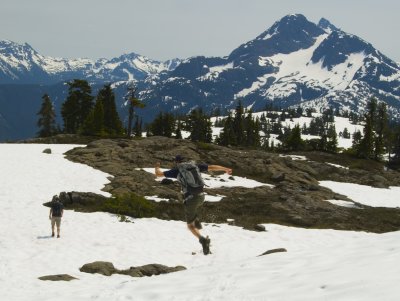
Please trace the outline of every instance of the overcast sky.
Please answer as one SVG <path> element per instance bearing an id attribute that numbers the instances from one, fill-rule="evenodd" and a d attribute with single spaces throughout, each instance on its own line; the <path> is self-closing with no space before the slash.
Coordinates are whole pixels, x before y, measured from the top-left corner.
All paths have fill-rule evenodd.
<path id="1" fill-rule="evenodd" d="M 267 0 L 0 0 L 0 39 L 5 39 L 20 43 L 28 43 L 41 54 L 56 57 L 75 58 L 84 57 L 96 59 L 101 57 L 110 58 L 133 52 L 158 60 L 164 60 L 177 57 L 184 58 L 197 55 L 214 56 L 225 56 L 240 45 L 254 38 L 267 29 L 276 21 L 290 13 L 301 13 L 310 21 L 317 23 L 321 17 L 325 17 L 335 25 L 345 31 L 356 35 L 371 43 L 379 50 L 393 60 L 400 62 L 400 41 L 399 37 L 400 21 L 400 0 L 277 0 L 273 1 Z"/>

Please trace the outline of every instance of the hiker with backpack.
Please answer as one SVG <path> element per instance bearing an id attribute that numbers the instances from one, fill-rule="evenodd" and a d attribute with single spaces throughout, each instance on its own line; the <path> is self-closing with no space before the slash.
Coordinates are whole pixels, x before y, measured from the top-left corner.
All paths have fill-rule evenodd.
<path id="1" fill-rule="evenodd" d="M 60 231 L 61 219 L 63 215 L 63 205 L 60 201 L 59 197 L 56 195 L 54 195 L 50 204 L 51 207 L 49 215 L 49 218 L 51 221 L 52 237 L 56 236 L 55 235 L 55 230 L 54 232 L 55 224 L 57 227 L 57 238 L 60 238 Z"/>
<path id="2" fill-rule="evenodd" d="M 155 175 L 158 177 L 177 178 L 181 185 L 182 189 L 187 226 L 191 233 L 198 238 L 202 246 L 204 255 L 210 254 L 210 238 L 202 236 L 200 232 L 201 224 L 198 218 L 197 213 L 199 209 L 204 202 L 205 196 L 203 190 L 205 184 L 201 176 L 201 172 L 214 171 L 223 171 L 229 174 L 232 174 L 232 169 L 217 165 L 197 164 L 193 161 L 184 162 L 184 158 L 178 154 L 175 158 L 175 167 L 162 173 L 160 167 L 160 163 L 157 163 L 155 170 Z"/>

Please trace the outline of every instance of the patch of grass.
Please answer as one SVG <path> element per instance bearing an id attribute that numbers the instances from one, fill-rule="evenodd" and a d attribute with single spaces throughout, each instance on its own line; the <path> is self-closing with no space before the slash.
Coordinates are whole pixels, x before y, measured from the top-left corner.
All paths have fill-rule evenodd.
<path id="1" fill-rule="evenodd" d="M 130 216 L 138 218 L 146 217 L 150 217 L 154 216 L 155 212 L 155 205 L 141 196 L 139 196 L 133 193 L 130 193 L 117 196 L 114 198 L 107 199 L 102 205 L 101 211 L 104 211 L 116 214 Z"/>
<path id="2" fill-rule="evenodd" d="M 347 166 L 351 169 L 360 169 L 372 172 L 381 172 L 383 169 L 383 164 L 376 161 L 371 160 L 359 159 L 355 159 Z"/>
<path id="3" fill-rule="evenodd" d="M 215 146 L 213 144 L 209 143 L 201 142 L 197 142 L 197 147 L 201 150 L 207 151 L 211 151 L 216 150 Z"/>

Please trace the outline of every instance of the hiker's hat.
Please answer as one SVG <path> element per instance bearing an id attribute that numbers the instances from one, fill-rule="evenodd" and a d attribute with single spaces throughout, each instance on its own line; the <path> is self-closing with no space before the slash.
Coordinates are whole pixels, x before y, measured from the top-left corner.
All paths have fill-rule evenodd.
<path id="1" fill-rule="evenodd" d="M 175 158 L 175 162 L 180 163 L 185 159 L 180 155 L 176 155 Z"/>

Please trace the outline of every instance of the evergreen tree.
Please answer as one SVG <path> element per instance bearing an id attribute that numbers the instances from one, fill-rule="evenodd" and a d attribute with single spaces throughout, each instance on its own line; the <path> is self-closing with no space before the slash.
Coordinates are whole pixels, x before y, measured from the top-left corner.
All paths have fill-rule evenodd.
<path id="1" fill-rule="evenodd" d="M 364 134 L 358 149 L 357 155 L 360 157 L 369 159 L 374 157 L 374 138 L 373 125 L 371 116 L 367 115 L 366 116 L 366 121 L 364 129 Z"/>
<path id="2" fill-rule="evenodd" d="M 159 136 L 172 137 L 172 135 L 175 129 L 175 119 L 173 115 L 169 113 L 167 113 L 159 112 L 159 113 L 150 125 L 150 131 L 152 135 Z"/>
<path id="3" fill-rule="evenodd" d="M 133 121 L 135 108 L 144 108 L 145 106 L 136 96 L 137 88 L 132 83 L 129 87 L 128 85 L 128 90 L 127 94 L 125 98 L 127 99 L 129 111 L 128 118 L 127 136 L 131 138 L 132 128 L 132 123 Z"/>
<path id="4" fill-rule="evenodd" d="M 387 108 L 385 103 L 384 102 L 380 102 L 377 109 L 376 124 L 375 129 L 376 127 L 375 148 L 375 153 L 374 151 L 375 160 L 381 160 L 383 155 L 385 151 L 385 145 L 387 141 L 386 136 L 387 138 L 388 132 L 388 121 Z"/>
<path id="5" fill-rule="evenodd" d="M 104 114 L 104 130 L 108 135 L 115 136 L 121 136 L 124 132 L 123 125 L 121 121 L 116 108 L 115 99 L 115 95 L 112 89 L 110 84 L 107 84 L 100 90 L 97 96 L 96 102 L 101 101 L 103 106 Z"/>
<path id="6" fill-rule="evenodd" d="M 299 124 L 296 124 L 294 128 L 293 129 L 289 131 L 289 133 L 287 137 L 284 141 L 284 147 L 290 151 L 296 151 L 304 149 L 305 143 L 302 139 L 301 136 L 301 132 Z"/>
<path id="7" fill-rule="evenodd" d="M 346 139 L 349 139 L 351 136 L 346 126 L 343 131 L 342 137 Z"/>
<path id="8" fill-rule="evenodd" d="M 134 133 L 135 137 L 142 137 L 142 127 L 143 123 L 141 118 L 137 117 L 135 122 L 134 129 Z"/>
<path id="9" fill-rule="evenodd" d="M 233 118 L 230 112 L 229 114 L 225 121 L 224 127 L 219 136 L 218 141 L 217 139 L 218 144 L 226 146 L 231 145 L 237 145 L 236 135 L 235 134 L 233 124 Z"/>
<path id="10" fill-rule="evenodd" d="M 367 104 L 367 112 L 365 117 L 369 116 L 372 127 L 372 130 L 375 130 L 376 123 L 377 109 L 377 101 L 373 96 Z"/>
<path id="11" fill-rule="evenodd" d="M 48 137 L 53 135 L 57 133 L 56 123 L 55 120 L 55 116 L 56 116 L 53 104 L 48 94 L 44 94 L 42 97 L 42 103 L 40 111 L 36 114 L 40 116 L 39 117 L 37 124 L 39 128 L 38 137 Z"/>
<path id="12" fill-rule="evenodd" d="M 232 123 L 234 134 L 235 132 L 236 140 L 235 145 L 243 145 L 243 142 L 245 138 L 244 135 L 244 129 L 243 120 L 244 120 L 243 116 L 244 110 L 241 101 L 239 100 L 238 104 L 235 111 L 235 115 L 233 119 L 233 125 Z"/>
<path id="13" fill-rule="evenodd" d="M 175 138 L 178 139 L 182 139 L 182 132 L 181 134 L 182 127 L 181 122 L 179 119 L 178 121 L 175 134 Z"/>
<path id="14" fill-rule="evenodd" d="M 260 137 L 259 133 L 260 129 L 260 124 L 258 118 L 254 121 L 251 109 L 244 119 L 244 132 L 245 138 L 242 145 L 244 146 L 251 147 L 259 147 L 260 145 Z"/>
<path id="15" fill-rule="evenodd" d="M 91 111 L 84 122 L 81 128 L 81 130 L 82 134 L 86 135 L 105 136 L 106 132 L 104 130 L 104 112 L 103 103 L 101 99 L 97 99 L 95 106 Z"/>
<path id="16" fill-rule="evenodd" d="M 338 142 L 337 135 L 335 127 L 335 125 L 331 125 L 328 129 L 327 136 L 328 142 L 327 140 L 326 149 L 329 152 L 337 153 Z"/>
<path id="17" fill-rule="evenodd" d="M 81 127 L 91 111 L 93 106 L 93 98 L 91 95 L 91 88 L 86 80 L 80 80 L 76 79 L 68 83 L 69 88 L 68 95 L 66 100 L 62 106 L 61 113 L 64 123 L 64 131 L 67 133 L 76 133 Z"/>
<path id="18" fill-rule="evenodd" d="M 202 109 L 195 109 L 197 110 L 192 110 L 187 119 L 186 124 L 186 128 L 190 133 L 190 140 L 203 142 L 210 143 L 212 140 L 212 135 L 211 122 L 209 117 L 203 113 Z"/>

